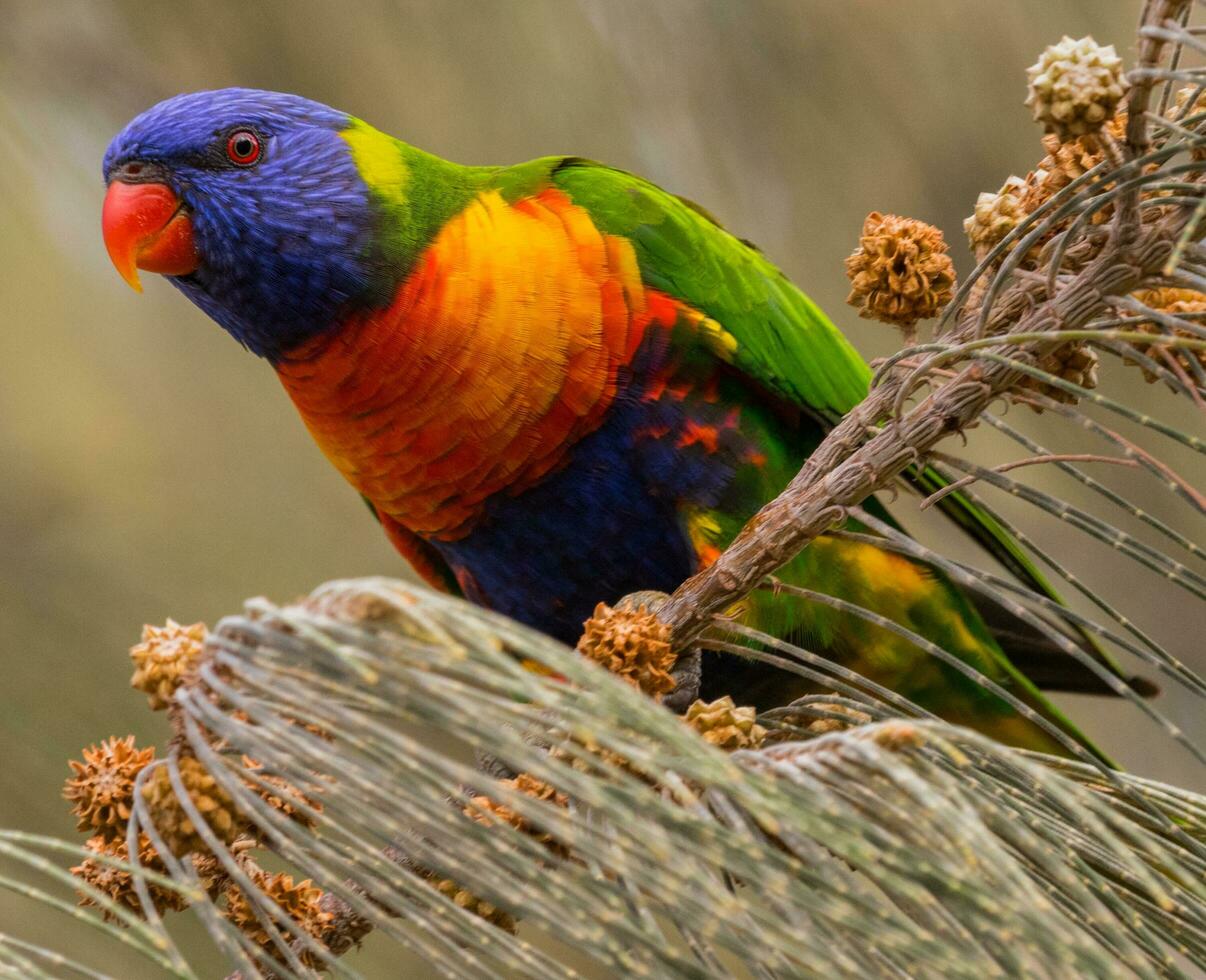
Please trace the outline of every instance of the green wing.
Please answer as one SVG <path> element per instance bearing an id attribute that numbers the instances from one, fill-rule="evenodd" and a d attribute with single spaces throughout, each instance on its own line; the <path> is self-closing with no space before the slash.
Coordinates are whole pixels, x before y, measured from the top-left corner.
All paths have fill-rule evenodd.
<path id="1" fill-rule="evenodd" d="M 600 230 L 632 241 L 644 281 L 716 320 L 734 343 L 718 352 L 757 388 L 768 390 L 828 426 L 866 396 L 870 375 L 867 364 L 823 313 L 753 246 L 729 234 L 704 210 L 633 175 L 584 160 L 571 158 L 541 162 L 554 183 L 590 213 Z M 780 573 L 781 577 L 875 609 L 933 639 L 1003 685 L 1080 740 L 1090 744 L 1007 657 L 968 598 L 943 576 L 927 571 L 911 596 L 884 586 L 869 570 L 879 561 L 834 539 L 823 539 Z M 956 671 L 935 669 L 915 648 L 890 639 L 873 640 L 866 625 L 845 614 L 817 612 L 806 622 L 772 624 L 772 605 L 756 595 L 749 600 L 757 624 L 782 636 L 785 630 L 823 646 L 847 648 L 843 661 L 874 676 L 893 677 L 902 691 L 926 701 L 941 702 L 942 713 L 996 733 L 1007 740 L 1058 751 L 1049 739 L 1022 735 L 997 698 L 986 697 Z M 955 494 L 943 501 L 945 511 L 1027 583 L 1054 598 L 1054 592 L 1018 547 L 989 516 Z M 748 488 L 744 514 L 721 510 L 703 516 L 720 530 L 718 544 L 723 545 L 752 511 L 779 490 L 791 472 L 778 472 L 764 486 Z M 1067 676 L 1084 676 L 1083 686 L 1100 689 L 1100 681 L 1070 658 L 1048 651 Z M 922 486 L 940 484 L 941 476 L 930 471 L 913 476 Z M 861 656 L 851 653 L 853 645 L 865 648 Z M 806 437 L 793 448 L 809 448 Z M 1073 681 L 1053 686 L 1074 687 Z"/>
<path id="2" fill-rule="evenodd" d="M 602 231 L 631 240 L 646 284 L 682 300 L 714 319 L 737 341 L 731 359 L 739 370 L 798 406 L 832 423 L 866 395 L 871 374 L 865 362 L 823 312 L 753 247 L 726 232 L 703 209 L 630 174 L 572 158 L 556 169 L 552 179 L 577 203 L 586 208 Z"/>

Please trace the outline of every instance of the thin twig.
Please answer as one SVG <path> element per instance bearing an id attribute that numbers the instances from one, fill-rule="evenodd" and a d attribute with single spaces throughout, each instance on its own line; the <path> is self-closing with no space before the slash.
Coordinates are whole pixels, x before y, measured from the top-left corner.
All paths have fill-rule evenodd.
<path id="1" fill-rule="evenodd" d="M 1044 454 L 1002 464 L 991 468 L 991 472 L 1004 473 L 1016 468 L 1033 465 L 1061 462 L 1087 462 L 1104 463 L 1136 468 L 1140 465 L 1134 460 L 1095 454 Z M 980 478 L 973 474 L 969 474 L 944 487 L 923 500 L 919 506 L 919 510 L 925 510 L 943 498 L 977 481 Z"/>

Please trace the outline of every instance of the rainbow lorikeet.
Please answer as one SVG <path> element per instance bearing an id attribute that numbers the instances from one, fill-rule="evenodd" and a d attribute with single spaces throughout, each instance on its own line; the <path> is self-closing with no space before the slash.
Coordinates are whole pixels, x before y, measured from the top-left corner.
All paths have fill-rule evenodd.
<path id="1" fill-rule="evenodd" d="M 822 312 L 753 246 L 726 232 L 705 210 L 636 176 L 579 158 L 556 155 L 509 167 L 463 167 L 427 154 L 339 111 L 293 95 L 230 88 L 174 97 L 138 116 L 115 138 L 104 157 L 106 246 L 120 273 L 138 289 L 137 269 L 161 273 L 243 345 L 270 363 L 321 449 L 371 506 L 394 545 L 427 581 L 572 643 L 595 605 L 640 590 L 670 590 L 717 555 L 747 519 L 782 489 L 827 429 L 868 392 L 869 368 Z M 938 573 L 871 545 L 822 537 L 780 572 L 781 577 L 865 606 L 939 643 L 1075 734 L 1026 674 L 1062 689 L 1102 690 L 1094 674 L 1006 622 L 1000 641 L 969 597 Z M 880 627 L 827 607 L 756 594 L 741 606 L 747 622 L 793 637 L 946 717 L 1019 745 L 1058 751 L 1056 743 L 963 675 Z M 764 706 L 798 695 L 792 676 L 751 664 L 723 679 Z M 958 522 L 1032 578 L 1018 552 L 990 520 L 953 495 Z"/>

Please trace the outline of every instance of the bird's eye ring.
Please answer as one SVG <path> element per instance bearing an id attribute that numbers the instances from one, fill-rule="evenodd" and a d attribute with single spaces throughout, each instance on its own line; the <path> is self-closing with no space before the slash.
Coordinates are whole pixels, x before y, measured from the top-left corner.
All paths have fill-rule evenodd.
<path id="1" fill-rule="evenodd" d="M 238 130 L 230 135 L 226 144 L 226 153 L 229 160 L 233 163 L 240 166 L 250 166 L 258 161 L 262 153 L 262 149 L 260 141 L 256 134 L 248 130 Z"/>

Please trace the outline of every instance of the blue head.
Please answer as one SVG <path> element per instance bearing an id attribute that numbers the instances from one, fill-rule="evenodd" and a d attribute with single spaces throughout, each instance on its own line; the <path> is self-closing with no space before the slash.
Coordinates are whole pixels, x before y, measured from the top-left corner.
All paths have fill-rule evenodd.
<path id="1" fill-rule="evenodd" d="M 379 302 L 392 285 L 375 251 L 369 192 L 355 165 L 349 145 L 340 134 L 352 123 L 348 115 L 295 95 L 235 88 L 182 95 L 161 102 L 134 119 L 110 144 L 102 165 L 109 188 L 104 219 L 106 243 L 120 271 L 136 285 L 135 267 L 166 273 L 174 284 L 238 340 L 259 355 L 274 359 L 299 343 L 336 325 L 347 310 Z"/>

